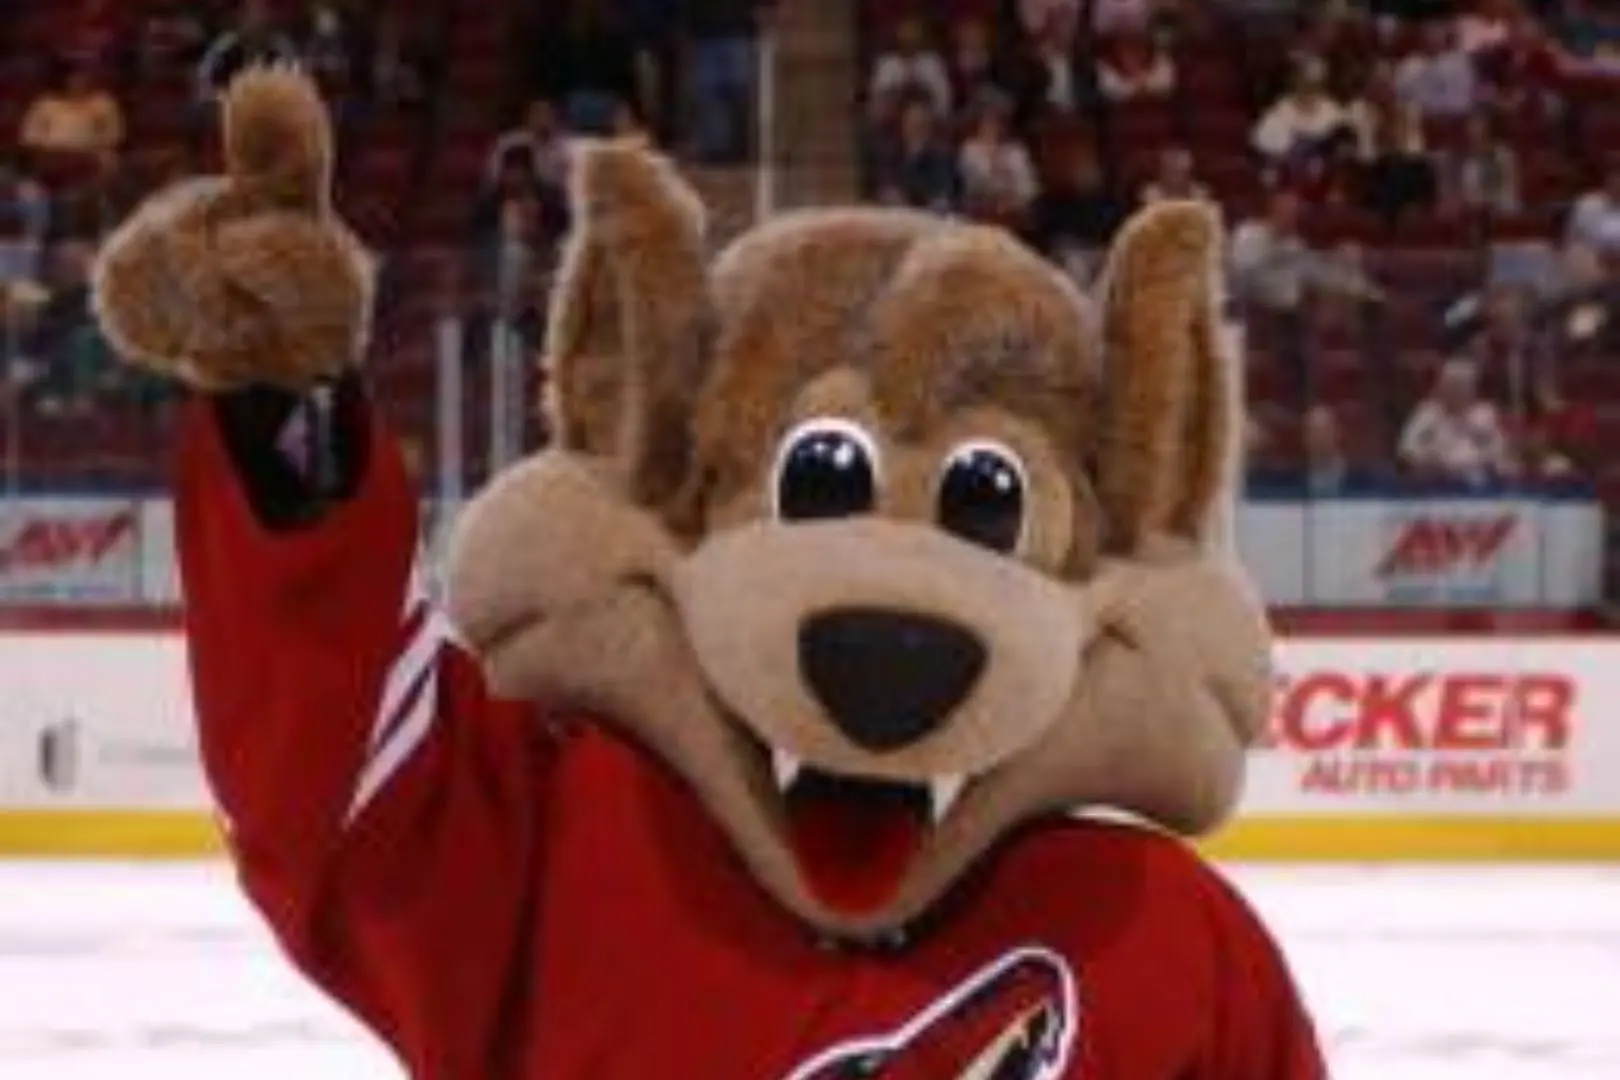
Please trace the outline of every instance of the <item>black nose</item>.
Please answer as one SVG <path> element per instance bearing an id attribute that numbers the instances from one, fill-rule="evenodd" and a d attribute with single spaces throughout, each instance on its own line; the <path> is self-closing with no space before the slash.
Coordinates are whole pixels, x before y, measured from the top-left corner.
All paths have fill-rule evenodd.
<path id="1" fill-rule="evenodd" d="M 800 670 L 807 683 L 840 730 L 856 744 L 873 751 L 895 750 L 930 734 L 969 693 L 985 667 L 986 651 L 979 638 L 967 629 L 939 619 L 874 608 L 842 608 L 813 615 L 801 625 L 798 637 Z"/>

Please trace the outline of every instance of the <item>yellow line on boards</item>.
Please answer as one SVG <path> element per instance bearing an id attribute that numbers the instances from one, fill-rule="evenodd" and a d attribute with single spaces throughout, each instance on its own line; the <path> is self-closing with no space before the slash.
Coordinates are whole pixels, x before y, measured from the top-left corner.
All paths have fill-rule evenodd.
<path id="1" fill-rule="evenodd" d="M 1239 861 L 1328 862 L 1381 861 L 1620 861 L 1620 818 L 1437 817 L 1321 816 L 1313 817 L 1240 819 L 1197 846 L 1211 858 Z M 191 858 L 216 855 L 224 850 L 213 816 L 189 811 L 138 811 L 0 810 L 0 856 L 147 858 Z"/>
<path id="2" fill-rule="evenodd" d="M 40 811 L 0 811 L 0 855 L 23 856 L 151 858 L 190 858 L 223 852 L 218 826 L 211 815 L 188 811 Z"/>
<path id="3" fill-rule="evenodd" d="M 1441 817 L 1320 816 L 1295 818 L 1242 818 L 1197 846 L 1216 859 L 1307 862 L 1322 861 L 1620 861 L 1620 818 Z"/>

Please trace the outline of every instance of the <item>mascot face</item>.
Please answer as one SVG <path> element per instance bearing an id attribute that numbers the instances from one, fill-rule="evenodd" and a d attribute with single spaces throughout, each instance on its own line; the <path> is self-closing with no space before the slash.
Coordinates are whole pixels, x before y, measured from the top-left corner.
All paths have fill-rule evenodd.
<path id="1" fill-rule="evenodd" d="M 696 198 L 664 163 L 635 145 L 599 144 L 582 152 L 574 191 L 580 219 L 555 295 L 548 365 L 558 446 L 505 473 L 465 510 L 452 550 L 451 613 L 500 693 L 594 714 L 657 750 L 700 795 L 763 885 L 788 908 L 824 931 L 857 938 L 889 932 L 922 912 L 1009 827 L 1037 813 L 1091 805 L 1126 810 L 1189 833 L 1217 825 L 1237 797 L 1243 752 L 1264 717 L 1268 679 L 1265 622 L 1226 551 L 1237 393 L 1219 344 L 1214 295 L 1220 231 L 1208 209 L 1188 204 L 1157 207 L 1124 230 L 1096 305 L 1003 233 L 898 211 L 829 211 L 790 215 L 755 229 L 707 264 Z"/>

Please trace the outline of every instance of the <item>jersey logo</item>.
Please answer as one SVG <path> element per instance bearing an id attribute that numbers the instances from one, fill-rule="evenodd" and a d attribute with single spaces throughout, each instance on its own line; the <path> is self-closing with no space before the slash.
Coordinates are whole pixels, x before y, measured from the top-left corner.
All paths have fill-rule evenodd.
<path id="1" fill-rule="evenodd" d="M 1065 959 L 1047 948 L 1032 946 L 1016 949 L 992 961 L 890 1033 L 851 1039 L 827 1049 L 792 1071 L 784 1080 L 1059 1080 L 1067 1069 L 1080 1024 L 1077 981 Z"/>

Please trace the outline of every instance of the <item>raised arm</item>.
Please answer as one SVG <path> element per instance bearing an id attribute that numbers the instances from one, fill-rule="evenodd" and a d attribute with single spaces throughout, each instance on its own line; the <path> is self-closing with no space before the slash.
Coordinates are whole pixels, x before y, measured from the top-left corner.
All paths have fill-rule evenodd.
<path id="1" fill-rule="evenodd" d="M 179 378 L 193 389 L 179 424 L 177 523 L 188 648 L 204 764 L 247 892 L 305 973 L 361 1015 L 419 1075 L 477 1075 L 492 1033 L 505 969 L 516 944 L 551 759 L 551 744 L 526 711 L 490 700 L 476 666 L 452 643 L 445 620 L 412 584 L 418 537 L 416 498 L 389 436 L 369 403 L 355 363 L 365 344 L 371 274 L 365 252 L 330 211 L 326 188 L 331 151 L 324 110 L 307 79 L 282 70 L 252 72 L 236 80 L 225 99 L 227 176 L 185 184 L 151 200 L 109 241 L 96 271 L 96 298 L 102 323 L 122 354 Z"/>

